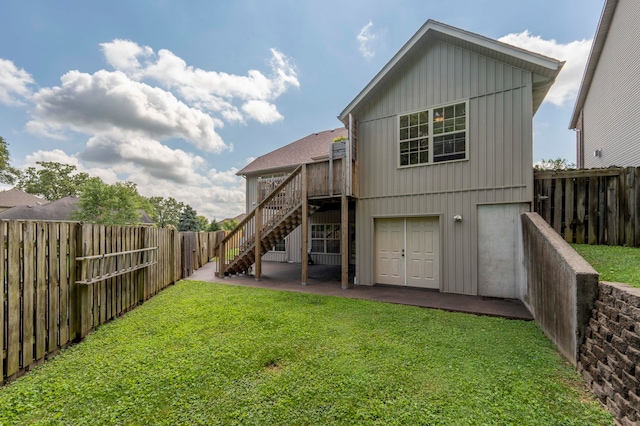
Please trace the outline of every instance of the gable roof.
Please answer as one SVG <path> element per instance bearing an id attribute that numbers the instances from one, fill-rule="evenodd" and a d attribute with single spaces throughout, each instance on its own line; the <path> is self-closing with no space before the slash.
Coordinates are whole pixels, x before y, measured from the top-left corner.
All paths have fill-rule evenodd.
<path id="1" fill-rule="evenodd" d="M 533 87 L 533 112 L 536 112 L 561 69 L 564 62 L 501 42 L 433 20 L 428 20 L 367 85 L 349 104 L 338 117 L 345 125 L 348 121 L 348 115 L 360 104 L 365 100 L 376 86 L 390 77 L 397 65 L 425 39 L 439 40 L 531 72 L 534 74 Z"/>
<path id="2" fill-rule="evenodd" d="M 331 144 L 335 138 L 342 136 L 347 137 L 347 129 L 343 128 L 338 128 L 314 133 L 280 148 L 270 152 L 257 158 L 235 174 L 240 175 L 245 175 L 275 171 L 289 168 L 293 168 L 299 165 L 313 162 L 315 158 L 328 156 Z"/>
<path id="3" fill-rule="evenodd" d="M 2 191 L 0 193 L 0 208 L 8 208 L 16 206 L 25 206 L 30 205 L 45 204 L 49 201 L 36 196 L 14 188 L 13 189 Z"/>
<path id="4" fill-rule="evenodd" d="M 604 46 L 613 18 L 619 0 L 606 0 L 595 35 L 587 63 L 574 108 L 569 128 L 574 130 L 577 126 L 578 119 L 580 112 L 583 108 Z"/>

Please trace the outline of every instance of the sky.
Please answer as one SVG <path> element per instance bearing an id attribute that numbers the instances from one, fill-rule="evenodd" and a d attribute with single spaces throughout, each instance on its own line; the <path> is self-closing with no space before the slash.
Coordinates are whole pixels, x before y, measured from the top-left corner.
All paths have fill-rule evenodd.
<path id="1" fill-rule="evenodd" d="M 83 1 L 57 0 L 0 0 L 2 31 L 0 38 L 0 134 L 8 143 L 13 167 L 24 168 L 45 160 L 66 163 L 108 182 L 133 181 L 142 195 L 172 197 L 192 206 L 199 214 L 218 221 L 244 212 L 244 179 L 235 173 L 255 158 L 307 135 L 343 126 L 336 117 L 429 18 L 567 62 L 534 119 L 534 161 L 560 157 L 575 163 L 575 137 L 569 122 L 604 0 L 459 0 L 455 2 L 424 0 L 307 0 L 137 0 Z"/>

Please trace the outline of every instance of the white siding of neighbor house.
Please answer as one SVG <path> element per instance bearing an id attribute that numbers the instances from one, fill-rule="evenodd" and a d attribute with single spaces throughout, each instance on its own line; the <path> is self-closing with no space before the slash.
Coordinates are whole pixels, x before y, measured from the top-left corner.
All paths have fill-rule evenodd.
<path id="1" fill-rule="evenodd" d="M 640 2 L 636 0 L 619 0 L 583 108 L 584 168 L 593 168 L 613 166 L 640 166 L 640 91 Z M 602 149 L 602 157 L 595 157 L 593 152 L 598 149 Z"/>
<path id="2" fill-rule="evenodd" d="M 395 77 L 378 86 L 368 102 L 358 107 L 354 114 L 359 126 L 359 175 L 360 195 L 356 211 L 356 273 L 358 284 L 375 285 L 374 218 L 438 215 L 440 219 L 442 269 L 441 274 L 441 291 L 477 295 L 478 270 L 477 235 L 477 206 L 482 204 L 531 203 L 533 198 L 532 145 L 532 75 L 528 72 L 440 41 L 432 41 L 417 49 L 418 53 L 404 62 L 404 67 L 394 71 Z M 397 115 L 468 99 L 468 160 L 403 168 L 397 168 L 398 144 Z M 454 222 L 453 215 L 463 216 L 462 222 Z"/>

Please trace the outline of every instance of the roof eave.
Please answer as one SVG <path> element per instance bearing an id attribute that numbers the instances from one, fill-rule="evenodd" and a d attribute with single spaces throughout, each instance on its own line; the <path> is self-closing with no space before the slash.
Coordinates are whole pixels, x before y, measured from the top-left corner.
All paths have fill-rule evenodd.
<path id="1" fill-rule="evenodd" d="M 599 61 L 617 5 L 619 0 L 606 0 L 605 4 L 603 8 L 589 56 L 585 69 L 569 126 L 569 129 L 576 129 L 580 113 L 584 105 Z"/>
<path id="2" fill-rule="evenodd" d="M 396 54 L 369 83 L 349 104 L 340 114 L 337 118 L 347 125 L 349 114 L 369 93 L 402 59 L 429 31 L 432 31 L 451 36 L 461 40 L 476 44 L 479 46 L 491 49 L 548 69 L 554 72 L 553 81 L 564 63 L 548 57 L 513 46 L 464 30 L 433 20 L 428 20 L 416 33 Z"/>

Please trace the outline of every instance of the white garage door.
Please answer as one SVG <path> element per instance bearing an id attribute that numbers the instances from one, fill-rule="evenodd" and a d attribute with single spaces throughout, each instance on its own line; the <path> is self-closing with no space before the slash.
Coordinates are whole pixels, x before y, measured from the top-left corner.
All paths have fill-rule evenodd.
<path id="1" fill-rule="evenodd" d="M 440 289 L 439 270 L 439 218 L 428 217 L 430 218 L 411 218 L 377 219 L 375 223 L 376 241 L 376 282 L 382 284 Z"/>

